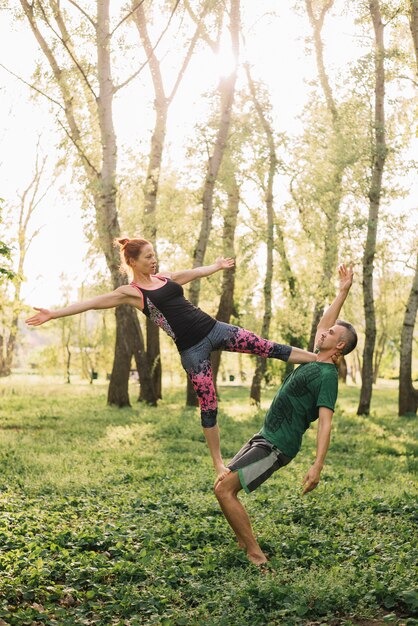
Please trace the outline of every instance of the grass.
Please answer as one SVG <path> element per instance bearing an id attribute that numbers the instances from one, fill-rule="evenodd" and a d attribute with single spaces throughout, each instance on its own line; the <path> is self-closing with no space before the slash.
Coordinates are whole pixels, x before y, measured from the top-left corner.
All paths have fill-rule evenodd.
<path id="1" fill-rule="evenodd" d="M 107 407 L 105 385 L 26 384 L 11 379 L 0 381 L 0 625 L 30 625 L 175 626 L 201 624 L 216 626 L 326 624 L 350 626 L 356 624 L 417 624 L 418 594 L 415 587 L 416 543 L 416 419 L 396 416 L 396 390 L 383 384 L 374 391 L 372 416 L 363 419 L 355 415 L 359 389 L 342 386 L 334 423 L 332 444 L 319 488 L 302 499 L 300 483 L 315 454 L 315 430 L 308 431 L 300 455 L 252 495 L 243 497 L 262 547 L 270 556 L 274 571 L 262 574 L 240 552 L 211 492 L 214 476 L 196 410 L 184 408 L 184 390 L 168 393 L 157 409 L 140 405 L 121 410 Z M 248 390 L 237 387 L 221 388 L 222 445 L 225 458 L 230 458 L 261 425 L 263 413 L 248 404 Z M 267 390 L 262 404 L 266 408 L 275 390 Z"/>

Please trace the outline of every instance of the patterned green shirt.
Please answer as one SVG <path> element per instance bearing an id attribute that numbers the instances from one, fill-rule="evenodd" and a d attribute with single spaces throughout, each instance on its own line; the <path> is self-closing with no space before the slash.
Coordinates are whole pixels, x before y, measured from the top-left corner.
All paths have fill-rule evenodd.
<path id="1" fill-rule="evenodd" d="M 334 411 L 338 390 L 338 374 L 336 366 L 332 363 L 312 362 L 298 366 L 284 381 L 266 414 L 263 426 L 259 433 L 289 457 L 293 458 L 300 450 L 303 434 L 319 416 L 319 407 L 326 407 Z"/>

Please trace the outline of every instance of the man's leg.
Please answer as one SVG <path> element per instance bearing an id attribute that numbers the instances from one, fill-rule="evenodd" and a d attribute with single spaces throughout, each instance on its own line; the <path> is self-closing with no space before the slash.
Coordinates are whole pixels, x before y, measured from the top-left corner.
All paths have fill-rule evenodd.
<path id="1" fill-rule="evenodd" d="M 252 529 L 250 520 L 244 507 L 236 495 L 242 488 L 237 472 L 231 472 L 220 481 L 216 481 L 215 488 L 215 493 L 225 517 L 233 530 L 238 540 L 240 546 L 245 548 L 249 560 L 256 565 L 261 565 L 267 562 L 267 557 L 262 551 L 254 536 Z"/>

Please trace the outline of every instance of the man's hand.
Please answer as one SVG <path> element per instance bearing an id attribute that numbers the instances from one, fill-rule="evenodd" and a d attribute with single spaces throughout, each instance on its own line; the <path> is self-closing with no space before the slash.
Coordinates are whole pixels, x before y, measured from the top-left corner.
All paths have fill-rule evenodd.
<path id="1" fill-rule="evenodd" d="M 348 292 L 351 287 L 353 280 L 354 273 L 352 264 L 347 268 L 345 264 L 341 264 L 338 268 L 339 278 L 339 289 L 342 291 L 346 291 Z"/>
<path id="2" fill-rule="evenodd" d="M 30 326 L 37 326 L 45 323 L 53 318 L 52 312 L 46 309 L 34 307 L 34 309 L 39 312 L 24 321 Z"/>
<path id="3" fill-rule="evenodd" d="M 303 495 L 316 488 L 320 480 L 320 476 L 321 470 L 314 463 L 311 467 L 305 476 L 302 483 L 304 487 L 302 494 Z"/>
<path id="4" fill-rule="evenodd" d="M 227 258 L 219 257 L 215 260 L 215 265 L 217 266 L 219 270 L 224 269 L 231 269 L 235 264 L 235 260 L 231 258 Z"/>

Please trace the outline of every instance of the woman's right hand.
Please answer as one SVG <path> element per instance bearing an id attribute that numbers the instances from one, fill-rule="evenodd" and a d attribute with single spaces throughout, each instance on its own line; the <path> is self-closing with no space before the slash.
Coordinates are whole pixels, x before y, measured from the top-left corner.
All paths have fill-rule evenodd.
<path id="1" fill-rule="evenodd" d="M 30 326 L 37 326 L 49 321 L 49 320 L 54 319 L 52 312 L 46 309 L 34 307 L 34 310 L 38 311 L 38 313 L 29 318 L 24 321 Z"/>

